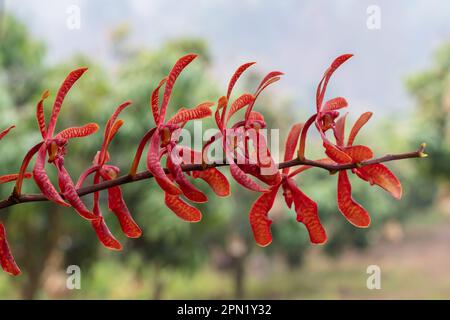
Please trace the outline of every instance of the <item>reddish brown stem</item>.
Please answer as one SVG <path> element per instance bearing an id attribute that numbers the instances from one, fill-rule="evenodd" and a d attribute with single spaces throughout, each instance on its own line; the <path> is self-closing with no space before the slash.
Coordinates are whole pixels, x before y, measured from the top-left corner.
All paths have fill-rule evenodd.
<path id="1" fill-rule="evenodd" d="M 387 155 L 358 163 L 340 164 L 328 164 L 316 161 L 305 159 L 295 159 L 277 164 L 279 169 L 301 165 L 307 165 L 324 169 L 332 173 L 338 171 L 361 167 L 367 165 L 412 158 L 422 158 L 428 156 L 424 153 L 425 147 L 423 143 L 417 151 L 398 154 Z M 133 176 L 129 174 L 118 177 L 118 178 L 78 189 L 77 192 L 79 196 L 83 196 L 89 194 L 116 186 L 138 181 L 152 178 L 153 176 L 149 171 L 142 171 Z M 17 204 L 29 202 L 48 201 L 43 194 L 26 194 L 17 196 L 13 194 L 7 199 L 0 201 L 0 210 Z M 201 164 L 182 165 L 182 169 L 184 172 L 193 171 L 201 171 L 213 167 L 227 166 L 228 164 L 224 162 L 222 163 L 215 163 L 205 166 Z M 168 169 L 164 170 L 168 173 Z"/>

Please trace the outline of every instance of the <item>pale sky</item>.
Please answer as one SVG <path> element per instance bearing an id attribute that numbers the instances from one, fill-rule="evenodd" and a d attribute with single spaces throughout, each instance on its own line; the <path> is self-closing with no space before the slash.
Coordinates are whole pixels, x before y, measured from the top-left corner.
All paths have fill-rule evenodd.
<path id="1" fill-rule="evenodd" d="M 337 74 L 330 87 L 330 94 L 345 96 L 356 111 L 379 110 L 389 113 L 396 113 L 412 106 L 404 88 L 404 79 L 410 74 L 427 66 L 434 50 L 444 41 L 450 41 L 450 0 L 427 0 L 411 1 L 407 0 L 387 1 L 343 0 L 339 1 L 323 0 L 298 1 L 294 0 L 275 1 L 243 0 L 238 1 L 224 0 L 152 0 L 113 1 L 109 0 L 88 1 L 84 0 L 5 0 L 6 10 L 13 13 L 28 25 L 34 35 L 48 43 L 48 62 L 58 62 L 78 52 L 86 53 L 103 61 L 108 61 L 109 31 L 119 24 L 126 22 L 132 27 L 133 43 L 141 46 L 154 47 L 167 39 L 184 35 L 193 35 L 207 39 L 214 57 L 214 74 L 224 83 L 236 66 L 251 59 L 258 62 L 258 70 L 265 72 L 274 69 L 286 72 L 286 76 L 278 86 L 279 91 L 293 98 L 301 106 L 312 108 L 315 87 L 323 72 L 334 57 L 343 53 L 354 53 L 355 57 Z M 66 11 L 73 4 L 80 8 L 81 26 L 80 30 L 69 30 L 66 25 L 68 15 Z M 366 11 L 370 5 L 376 5 L 380 9 L 381 29 L 369 30 L 366 23 L 369 15 Z"/>

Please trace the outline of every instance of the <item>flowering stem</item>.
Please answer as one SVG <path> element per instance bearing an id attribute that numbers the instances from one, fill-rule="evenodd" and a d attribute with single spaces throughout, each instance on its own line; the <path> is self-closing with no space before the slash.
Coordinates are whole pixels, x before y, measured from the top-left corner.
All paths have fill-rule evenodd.
<path id="1" fill-rule="evenodd" d="M 398 154 L 389 154 L 382 157 L 372 159 L 358 163 L 338 164 L 327 164 L 322 162 L 306 159 L 295 159 L 277 164 L 279 169 L 303 165 L 321 168 L 333 173 L 338 171 L 356 168 L 368 165 L 405 159 L 416 158 L 422 158 L 428 155 L 424 152 L 426 144 L 422 144 L 418 150 L 410 152 Z M 142 171 L 134 175 L 126 174 L 115 179 L 77 189 L 78 196 L 82 196 L 120 185 L 135 182 L 152 178 L 153 176 L 149 171 Z M 0 201 L 0 210 L 12 206 L 22 203 L 44 201 L 49 201 L 43 194 L 31 194 L 15 195 L 14 193 L 8 198 Z M 183 172 L 196 171 L 201 171 L 209 168 L 227 166 L 227 164 L 224 160 L 222 163 L 213 163 L 206 166 L 201 164 L 182 165 Z M 164 170 L 168 173 L 167 169 Z"/>

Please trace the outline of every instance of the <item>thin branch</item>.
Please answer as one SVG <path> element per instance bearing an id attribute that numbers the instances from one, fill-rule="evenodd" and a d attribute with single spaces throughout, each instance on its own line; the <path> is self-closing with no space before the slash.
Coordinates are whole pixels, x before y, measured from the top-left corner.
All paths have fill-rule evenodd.
<path id="1" fill-rule="evenodd" d="M 279 169 L 303 165 L 321 168 L 330 172 L 334 172 L 361 167 L 367 165 L 413 158 L 422 158 L 427 156 L 424 152 L 425 148 L 425 144 L 422 144 L 418 150 L 412 152 L 397 154 L 386 155 L 382 157 L 369 160 L 358 163 L 340 164 L 328 164 L 307 159 L 295 159 L 277 164 Z M 134 177 L 129 174 L 121 176 L 115 179 L 84 187 L 78 189 L 78 195 L 82 196 L 113 187 L 152 178 L 153 176 L 149 171 L 143 171 L 136 174 Z M 0 201 L 0 210 L 12 206 L 23 203 L 31 202 L 48 201 L 48 199 L 42 194 L 25 194 L 18 196 L 13 195 L 12 195 L 7 199 Z M 209 168 L 227 166 L 227 163 L 214 163 L 209 165 L 195 164 L 185 165 L 181 167 L 184 172 L 195 171 L 201 171 Z"/>

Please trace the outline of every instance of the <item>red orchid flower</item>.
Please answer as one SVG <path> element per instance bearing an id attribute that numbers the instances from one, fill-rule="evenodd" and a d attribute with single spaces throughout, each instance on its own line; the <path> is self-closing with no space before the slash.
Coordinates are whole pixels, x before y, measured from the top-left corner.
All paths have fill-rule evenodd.
<path id="1" fill-rule="evenodd" d="M 274 179 L 279 176 L 276 174 L 265 175 L 261 173 L 261 167 L 267 167 L 276 168 L 268 148 L 265 137 L 260 133 L 259 129 L 265 128 L 266 124 L 263 116 L 258 112 L 253 111 L 253 107 L 258 97 L 265 88 L 279 80 L 282 73 L 278 71 L 271 72 L 264 77 L 254 94 L 244 93 L 231 103 L 229 110 L 227 110 L 232 91 L 236 83 L 240 77 L 254 62 L 250 62 L 240 66 L 235 72 L 231 78 L 228 85 L 227 95 L 223 96 L 219 99 L 215 115 L 215 120 L 220 132 L 211 138 L 205 145 L 203 149 L 204 158 L 209 146 L 218 139 L 222 139 L 222 147 L 225 153 L 227 161 L 229 165 L 231 174 L 237 183 L 250 190 L 260 192 L 270 191 L 262 187 L 251 179 L 247 174 L 253 175 L 260 180 L 269 184 L 278 183 Z M 236 123 L 230 128 L 228 128 L 228 122 L 234 114 L 244 108 L 246 108 L 245 119 Z M 254 164 L 249 161 L 251 156 L 248 143 L 250 139 L 252 143 L 256 160 Z"/>
<path id="2" fill-rule="evenodd" d="M 15 261 L 10 249 L 6 236 L 6 230 L 3 223 L 0 221 L 0 263 L 4 271 L 12 275 L 16 276 L 20 274 L 21 272 Z M 0 184 L 13 181 L 19 178 L 19 174 L 8 174 L 0 176 Z M 10 133 L 8 132 L 16 126 L 13 125 L 0 132 L 0 141 L 6 134 Z M 24 173 L 24 178 L 30 178 L 32 174 L 28 173 Z"/>
<path id="3" fill-rule="evenodd" d="M 305 146 L 307 131 L 314 122 L 320 134 L 327 152 L 340 153 L 340 150 L 334 147 L 334 145 L 330 142 L 326 136 L 326 132 L 330 129 L 334 128 L 335 124 L 335 120 L 339 115 L 338 110 L 347 106 L 348 104 L 345 98 L 341 97 L 333 98 L 323 103 L 328 83 L 334 72 L 344 63 L 354 55 L 350 54 L 345 54 L 336 58 L 325 72 L 317 88 L 316 95 L 316 106 L 317 112 L 307 120 L 302 130 L 300 141 L 300 146 L 298 154 L 299 158 L 304 159 Z M 339 155 L 343 158 L 347 157 L 343 153 Z M 351 161 L 348 157 L 346 161 Z"/>
<path id="4" fill-rule="evenodd" d="M 88 176 L 95 173 L 94 178 L 94 184 L 98 184 L 101 180 L 108 181 L 116 178 L 120 172 L 118 167 L 106 164 L 109 160 L 108 146 L 124 122 L 117 119 L 121 111 L 130 105 L 132 101 L 127 101 L 119 105 L 108 121 L 105 128 L 103 142 L 100 151 L 98 151 L 93 161 L 93 165 L 84 171 L 77 182 L 76 189 L 80 188 L 85 180 Z M 133 219 L 127 207 L 123 198 L 121 188 L 117 186 L 108 189 L 108 207 L 116 216 L 125 235 L 130 238 L 137 238 L 141 236 L 142 231 Z M 94 192 L 94 198 L 93 213 L 99 218 L 90 222 L 91 223 L 101 243 L 107 248 L 115 250 L 121 250 L 122 246 L 116 238 L 111 233 L 101 213 L 99 202 L 99 192 Z"/>
<path id="5" fill-rule="evenodd" d="M 74 184 L 69 174 L 64 167 L 64 158 L 68 141 L 73 138 L 88 136 L 96 132 L 99 128 L 96 123 L 89 123 L 81 127 L 71 127 L 64 130 L 55 135 L 54 132 L 61 107 L 65 97 L 72 86 L 83 74 L 88 68 L 81 68 L 70 72 L 62 84 L 56 96 L 48 126 L 46 126 L 43 102 L 49 95 L 48 89 L 44 92 L 41 99 L 37 105 L 36 116 L 38 124 L 43 140 L 28 151 L 22 163 L 20 174 L 24 173 L 32 157 L 37 153 L 37 157 L 33 171 L 33 176 L 36 183 L 44 195 L 50 200 L 58 204 L 65 206 L 72 206 L 80 216 L 88 220 L 93 220 L 98 219 L 96 215 L 89 211 L 79 197 Z M 66 203 L 53 185 L 47 175 L 45 168 L 45 162 L 47 158 L 48 153 L 48 162 L 54 164 L 57 170 L 59 187 L 62 194 L 67 201 Z M 15 194 L 21 194 L 22 178 L 19 177 L 15 189 Z"/>
<path id="6" fill-rule="evenodd" d="M 253 204 L 251 208 L 249 218 L 254 237 L 257 244 L 263 247 L 269 245 L 272 241 L 272 236 L 270 228 L 272 221 L 269 219 L 268 214 L 274 203 L 278 189 L 282 186 L 285 202 L 290 209 L 293 202 L 297 216 L 297 221 L 303 223 L 307 229 L 312 243 L 319 244 L 325 243 L 327 239 L 326 233 L 319 219 L 317 204 L 301 191 L 301 190 L 296 184 L 294 177 L 301 172 L 310 168 L 307 166 L 302 166 L 291 172 L 289 167 L 281 169 L 281 179 L 270 187 L 270 191 L 262 194 Z M 296 124 L 291 129 L 286 140 L 284 161 L 292 160 L 303 124 Z"/>
<path id="7" fill-rule="evenodd" d="M 135 175 L 139 161 L 146 143 L 150 140 L 147 156 L 147 168 L 153 175 L 157 183 L 166 192 L 166 203 L 178 216 L 183 216 L 182 210 L 192 210 L 182 204 L 178 196 L 182 195 L 192 202 L 203 203 L 208 200 L 206 195 L 195 187 L 186 177 L 183 172 L 181 166 L 182 163 L 176 154 L 180 132 L 186 123 L 191 120 L 200 119 L 208 117 L 212 114 L 210 109 L 213 103 L 209 102 L 202 103 L 191 109 L 182 108 L 169 120 L 165 121 L 166 112 L 170 99 L 173 87 L 178 77 L 186 66 L 192 62 L 198 55 L 193 54 L 188 54 L 177 61 L 169 73 L 167 77 L 163 79 L 152 93 L 150 101 L 151 110 L 156 124 L 156 128 L 151 129 L 142 139 L 139 146 L 131 169 L 130 170 L 130 175 Z M 167 175 L 160 162 L 163 156 L 167 156 L 167 166 L 169 175 Z M 163 99 L 160 106 L 159 101 L 159 91 L 163 85 L 164 87 Z M 198 220 L 200 216 L 194 214 L 189 218 L 185 219 L 193 222 Z"/>
<path id="8" fill-rule="evenodd" d="M 366 146 L 360 145 L 353 145 L 355 138 L 360 130 L 368 121 L 372 117 L 372 112 L 366 112 L 360 116 L 351 129 L 347 143 L 344 142 L 344 138 L 346 114 L 338 119 L 333 130 L 337 145 L 333 148 L 329 148 L 327 154 L 333 161 L 339 164 L 349 163 L 348 158 L 351 158 L 350 163 L 358 163 L 373 158 L 373 153 L 371 149 Z M 338 172 L 338 186 L 337 197 L 339 209 L 349 222 L 358 227 L 368 227 L 370 223 L 370 217 L 367 211 L 352 198 L 351 193 L 351 185 L 346 170 Z M 368 182 L 372 185 L 377 185 L 389 192 L 395 199 L 400 199 L 402 195 L 402 187 L 400 182 L 396 176 L 383 164 L 370 164 L 350 170 L 363 180 Z M 335 148 L 341 152 L 334 152 Z"/>

